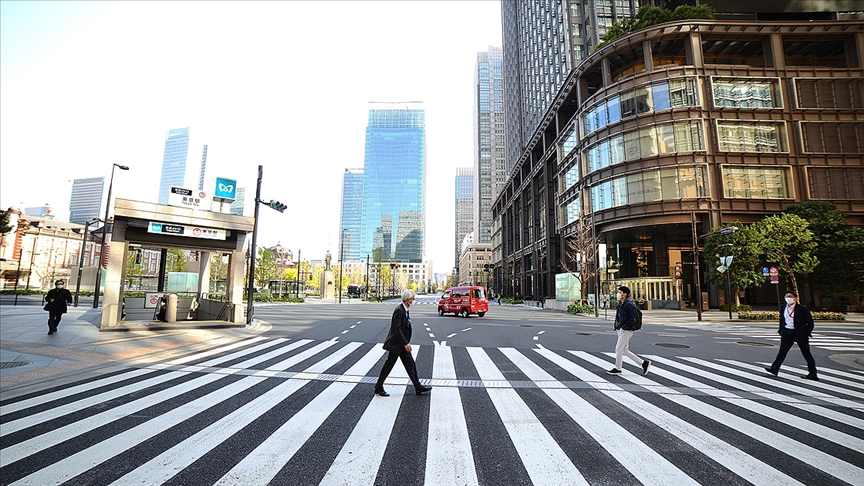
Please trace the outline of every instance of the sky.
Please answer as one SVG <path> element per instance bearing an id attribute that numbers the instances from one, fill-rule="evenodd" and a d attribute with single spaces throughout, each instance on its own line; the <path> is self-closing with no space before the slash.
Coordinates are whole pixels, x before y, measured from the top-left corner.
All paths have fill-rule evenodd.
<path id="1" fill-rule="evenodd" d="M 208 143 L 207 178 L 232 177 L 253 198 L 259 165 L 263 166 L 262 200 L 278 199 L 289 207 L 283 215 L 262 205 L 258 237 L 259 247 L 280 244 L 307 259 L 322 259 L 328 249 L 337 261 L 342 174 L 345 168 L 362 168 L 369 101 L 423 101 L 426 112 L 427 162 L 426 257 L 433 261 L 435 273 L 448 272 L 454 265 L 455 168 L 473 166 L 473 84 L 477 53 L 501 44 L 500 1 L 389 1 L 137 2 L 0 1 L 0 208 L 49 205 L 58 218 L 67 220 L 72 179 L 109 176 L 114 163 L 129 166 L 131 170 L 114 172 L 113 197 L 156 203 L 166 131 L 191 126 L 186 186 L 195 189 L 202 145 Z"/>

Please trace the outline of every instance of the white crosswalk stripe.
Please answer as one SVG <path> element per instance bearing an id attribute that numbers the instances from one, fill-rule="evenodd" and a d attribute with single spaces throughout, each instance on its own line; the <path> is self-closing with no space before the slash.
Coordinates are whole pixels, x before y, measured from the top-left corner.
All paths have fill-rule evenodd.
<path id="1" fill-rule="evenodd" d="M 409 484 L 448 485 L 494 484 L 503 463 L 516 483 L 551 484 L 636 483 L 654 485 L 744 481 L 759 485 L 864 483 L 864 375 L 855 370 L 820 367 L 821 382 L 804 382 L 768 376 L 763 364 L 685 356 L 646 356 L 654 362 L 648 376 L 626 370 L 620 377 L 607 376 L 611 354 L 552 350 L 539 346 L 530 349 L 432 346 L 411 346 L 422 381 L 436 387 L 429 395 L 415 398 L 404 368 L 398 363 L 386 382 L 390 398 L 373 397 L 372 389 L 386 353 L 378 343 L 273 339 L 257 337 L 162 362 L 89 378 L 67 387 L 0 401 L 0 483 L 42 485 L 66 482 L 130 485 L 173 483 L 220 484 L 281 484 L 288 470 L 321 458 L 303 484 L 379 484 L 400 460 L 406 434 L 421 437 L 419 469 L 398 480 Z M 351 426 L 332 440 L 319 440 L 345 420 Z M 493 427 L 500 432 L 492 438 L 484 427 Z M 417 415 L 405 423 L 405 412 Z M 562 440 L 562 428 L 573 437 Z"/>

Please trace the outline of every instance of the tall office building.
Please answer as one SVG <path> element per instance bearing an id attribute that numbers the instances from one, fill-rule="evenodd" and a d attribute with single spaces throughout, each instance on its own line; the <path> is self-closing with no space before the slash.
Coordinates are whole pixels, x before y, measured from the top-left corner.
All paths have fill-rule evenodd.
<path id="1" fill-rule="evenodd" d="M 640 4 L 657 2 L 634 0 L 502 0 L 502 31 L 504 58 L 505 110 L 507 114 L 507 173 L 511 171 L 519 160 L 547 111 L 570 73 L 592 49 L 615 21 L 634 16 Z"/>
<path id="2" fill-rule="evenodd" d="M 422 263 L 425 247 L 425 174 L 426 156 L 425 133 L 425 112 L 421 102 L 372 102 L 370 106 L 366 136 L 362 190 L 363 194 L 359 254 L 364 257 L 368 254 L 377 261 L 413 262 Z"/>
<path id="3" fill-rule="evenodd" d="M 363 196 L 363 169 L 347 168 L 343 175 L 342 193 L 341 197 L 340 234 L 340 243 L 339 254 L 344 261 L 355 262 L 365 259 L 365 254 L 361 254 L 360 244 Z"/>
<path id="4" fill-rule="evenodd" d="M 487 52 L 478 52 L 474 83 L 475 94 L 474 105 L 474 182 L 473 209 L 475 242 L 486 244 L 491 242 L 492 215 L 491 210 L 492 200 L 503 186 L 506 177 L 505 154 L 505 125 L 503 99 L 502 51 L 500 47 L 490 46 Z"/>
<path id="5" fill-rule="evenodd" d="M 198 190 L 204 190 L 204 182 L 206 170 L 207 156 L 208 149 L 208 145 L 204 144 L 202 148 L 201 162 L 200 165 L 199 175 Z"/>
<path id="6" fill-rule="evenodd" d="M 244 215 L 245 203 L 245 187 L 237 187 L 235 193 L 235 200 L 230 204 L 229 209 L 229 214 L 240 215 L 240 216 Z"/>
<path id="7" fill-rule="evenodd" d="M 158 204 L 167 204 L 168 200 L 169 190 L 171 186 L 184 187 L 189 138 L 190 127 L 168 130 L 166 137 L 158 199 Z"/>
<path id="8" fill-rule="evenodd" d="M 99 217 L 102 204 L 102 197 L 105 177 L 93 177 L 95 178 L 75 179 L 73 182 L 69 205 L 70 214 L 69 221 L 78 224 L 84 224 L 91 219 Z"/>
<path id="9" fill-rule="evenodd" d="M 511 294 L 538 296 L 556 295 L 556 276 L 584 264 L 598 276 L 587 284 L 587 292 L 614 293 L 614 285 L 633 285 L 635 296 L 673 307 L 708 292 L 712 307 L 720 302 L 723 292 L 714 292 L 687 264 L 702 259 L 703 268 L 714 267 L 693 237 L 734 222 L 753 223 L 803 201 L 819 200 L 832 202 L 857 226 L 864 222 L 862 179 L 864 103 L 861 96 L 864 71 L 864 25 L 862 13 L 846 1 L 763 0 L 759 2 L 730 0 L 698 0 L 717 9 L 714 20 L 682 20 L 644 28 L 591 51 L 567 73 L 558 90 L 552 93 L 555 50 L 537 42 L 549 37 L 562 13 L 572 15 L 574 4 L 585 17 L 568 25 L 594 25 L 593 37 L 607 27 L 606 16 L 625 2 L 570 2 L 563 12 L 555 10 L 555 2 L 504 0 L 505 97 L 508 120 L 508 163 L 515 159 L 503 191 L 493 200 L 493 260 L 496 265 L 496 286 Z M 748 288 L 749 303 L 772 304 L 775 288 Z M 539 67 L 551 59 L 550 72 L 532 73 L 534 59 Z M 693 1 L 647 2 L 670 8 Z M 637 288 L 637 280 L 655 278 L 652 288 Z M 517 115 L 520 131 L 509 131 L 512 113 Z M 520 111 L 509 112 L 511 97 Z"/>
<path id="10" fill-rule="evenodd" d="M 456 232 L 454 245 L 455 255 L 454 266 L 458 267 L 460 262 L 462 242 L 466 235 L 473 232 L 474 224 L 474 173 L 472 168 L 456 168 L 455 187 L 455 214 Z"/>

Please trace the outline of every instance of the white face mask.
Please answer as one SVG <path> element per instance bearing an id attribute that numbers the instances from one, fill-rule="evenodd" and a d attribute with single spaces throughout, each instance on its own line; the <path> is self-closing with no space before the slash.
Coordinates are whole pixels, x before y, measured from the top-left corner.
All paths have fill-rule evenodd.
<path id="1" fill-rule="evenodd" d="M 56 288 L 59 289 L 63 289 L 64 287 L 64 285 L 63 284 L 60 284 L 56 285 Z"/>
<path id="2" fill-rule="evenodd" d="M 619 293 L 616 294 L 616 297 L 620 302 L 621 298 L 622 300 L 623 294 L 619 292 Z"/>
<path id="3" fill-rule="evenodd" d="M 789 306 L 795 303 L 795 298 L 791 297 L 786 297 L 785 300 Z"/>

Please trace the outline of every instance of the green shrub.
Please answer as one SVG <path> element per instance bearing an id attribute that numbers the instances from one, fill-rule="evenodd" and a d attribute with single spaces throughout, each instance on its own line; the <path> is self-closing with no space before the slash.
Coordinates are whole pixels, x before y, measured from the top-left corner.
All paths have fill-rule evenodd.
<path id="1" fill-rule="evenodd" d="M 567 308 L 567 312 L 574 314 L 595 314 L 595 309 L 593 306 L 586 304 L 570 304 Z"/>
<path id="2" fill-rule="evenodd" d="M 749 305 L 741 304 L 743 305 L 732 305 L 732 312 L 750 312 L 753 308 Z M 728 312 L 729 308 L 727 304 L 721 304 L 719 307 L 721 311 Z"/>

